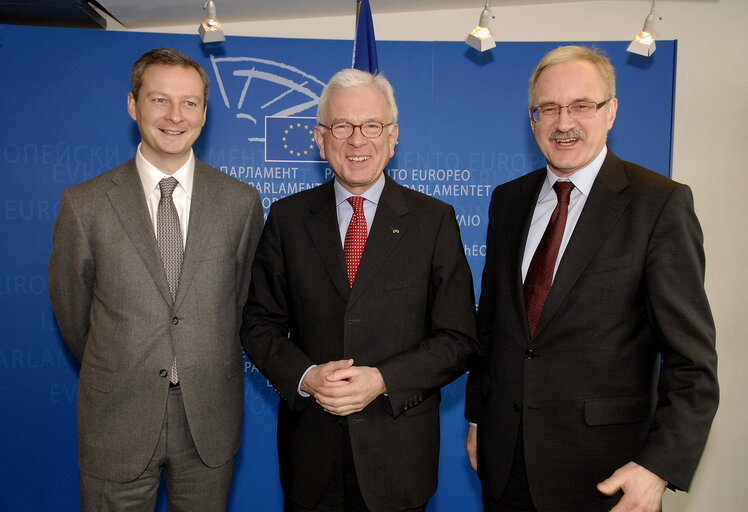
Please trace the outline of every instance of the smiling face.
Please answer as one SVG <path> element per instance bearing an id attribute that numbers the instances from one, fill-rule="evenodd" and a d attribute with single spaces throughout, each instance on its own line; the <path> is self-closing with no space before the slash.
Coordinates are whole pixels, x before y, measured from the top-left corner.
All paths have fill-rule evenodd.
<path id="1" fill-rule="evenodd" d="M 172 174 L 188 160 L 192 146 L 200 134 L 206 118 L 206 107 L 204 95 L 204 84 L 198 72 L 192 67 L 158 64 L 148 65 L 143 74 L 137 101 L 132 93 L 128 94 L 128 113 L 137 122 L 141 135 L 141 151 L 146 160 L 166 174 Z"/>
<path id="2" fill-rule="evenodd" d="M 531 127 L 538 145 L 545 157 L 552 172 L 559 176 L 567 176 L 586 166 L 599 154 L 606 142 L 608 131 L 612 128 L 617 108 L 617 99 L 612 97 L 593 117 L 581 120 L 570 117 L 566 108 L 561 109 L 558 117 L 547 120 L 534 121 L 530 115 Z M 535 96 L 533 106 L 548 104 L 566 105 L 579 101 L 589 101 L 600 103 L 607 100 L 605 83 L 597 68 L 593 63 L 583 60 L 573 60 L 548 66 L 540 75 L 535 86 Z"/>
<path id="3" fill-rule="evenodd" d="M 336 179 L 341 185 L 353 194 L 359 195 L 372 186 L 380 177 L 388 161 L 394 154 L 394 149 L 398 135 L 398 126 L 395 124 L 390 127 L 385 127 L 381 135 L 374 139 L 364 137 L 359 128 L 355 128 L 352 135 L 346 140 L 335 139 L 329 129 L 320 130 L 319 126 L 315 127 L 315 139 L 319 147 L 321 156 L 326 159 L 334 171 Z M 372 87 L 345 87 L 336 89 L 330 93 L 322 121 L 326 126 L 341 121 L 346 121 L 357 126 L 367 121 L 378 121 L 386 125 L 392 121 L 386 98 L 380 91 Z"/>

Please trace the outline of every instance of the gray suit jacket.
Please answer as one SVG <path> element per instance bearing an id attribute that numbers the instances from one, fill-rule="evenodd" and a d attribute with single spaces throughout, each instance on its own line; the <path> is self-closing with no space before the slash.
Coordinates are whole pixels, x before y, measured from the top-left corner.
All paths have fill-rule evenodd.
<path id="1" fill-rule="evenodd" d="M 718 402 L 714 327 L 704 288 L 704 257 L 701 232 L 689 188 L 629 162 L 622 161 L 609 151 L 598 175 L 559 266 L 534 335 L 530 338 L 522 289 L 521 264 L 531 216 L 546 172 L 545 167 L 495 189 L 490 206 L 486 265 L 484 269 L 478 319 L 480 337 L 485 353 L 481 366 L 470 371 L 466 407 L 466 418 L 478 423 L 478 468 L 484 490 L 499 499 L 507 483 L 520 423 L 528 478 L 537 511 L 608 511 L 617 498 L 603 499 L 594 486 L 632 459 L 680 489 L 687 489 L 702 452 Z"/>
<path id="2" fill-rule="evenodd" d="M 477 350 L 472 279 L 462 246 L 454 211 L 449 205 L 406 188 L 387 178 L 353 286 L 349 287 L 337 221 L 333 181 L 277 202 L 271 209 L 253 267 L 253 280 L 241 335 L 247 354 L 276 388 L 282 399 L 279 411 L 278 437 L 281 478 L 285 495 L 308 509 L 314 507 L 327 487 L 340 441 L 343 422 L 347 422 L 358 481 L 370 511 L 406 510 L 424 504 L 435 491 L 437 483 L 440 387 L 464 373 Z M 326 413 L 311 397 L 303 398 L 296 391 L 303 372 L 311 365 L 352 357 L 356 365 L 378 367 L 387 386 L 388 396 L 380 396 L 359 413 L 342 418 Z"/>
<path id="3" fill-rule="evenodd" d="M 154 451 L 164 418 L 172 357 L 176 354 L 184 404 L 192 436 L 201 459 L 211 467 L 222 465 L 234 456 L 240 443 L 243 402 L 242 352 L 238 337 L 240 316 L 250 282 L 250 268 L 262 226 L 262 210 L 257 191 L 196 160 L 188 233 L 179 288 L 173 304 L 134 159 L 125 164 L 63 192 L 60 209 L 54 227 L 53 249 L 49 265 L 50 296 L 63 338 L 81 364 L 78 394 L 79 462 L 82 472 L 111 481 L 131 481 L 144 470 Z"/>

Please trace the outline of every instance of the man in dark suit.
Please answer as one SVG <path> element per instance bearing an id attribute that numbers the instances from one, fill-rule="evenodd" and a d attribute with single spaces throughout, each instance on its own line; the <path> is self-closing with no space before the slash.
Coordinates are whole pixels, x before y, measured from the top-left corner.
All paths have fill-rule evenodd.
<path id="1" fill-rule="evenodd" d="M 138 125 L 142 139 L 134 159 L 64 192 L 54 230 L 54 244 L 49 266 L 51 300 L 63 338 L 81 365 L 77 402 L 82 509 L 86 511 L 153 510 L 162 468 L 166 468 L 167 498 L 169 510 L 225 511 L 236 451 L 240 443 L 243 406 L 243 379 L 239 324 L 250 281 L 250 266 L 262 226 L 262 209 L 256 190 L 195 159 L 191 148 L 205 123 L 208 77 L 195 61 L 172 49 L 159 49 L 146 52 L 133 66 L 127 110 Z"/>
<path id="2" fill-rule="evenodd" d="M 334 179 L 321 186 L 278 201 L 272 206 L 258 249 L 241 333 L 246 353 L 281 395 L 278 417 L 278 450 L 286 510 L 383 511 L 423 510 L 437 485 L 440 387 L 464 373 L 477 348 L 472 282 L 453 209 L 447 204 L 398 185 L 383 173 L 398 137 L 397 110 L 391 86 L 385 77 L 351 69 L 337 73 L 322 92 L 314 132 L 321 154 L 334 170 Z"/>
<path id="3" fill-rule="evenodd" d="M 703 449 L 718 402 L 714 325 L 703 286 L 704 262 L 701 233 L 689 188 L 619 158 L 606 148 L 606 137 L 616 117 L 615 76 L 608 59 L 584 47 L 561 47 L 546 55 L 532 74 L 529 91 L 531 127 L 548 166 L 497 188 L 490 203 L 486 258 L 478 316 L 479 335 L 485 355 L 480 366 L 470 371 L 465 413 L 470 425 L 465 447 L 481 479 L 485 511 L 537 510 L 542 511 L 659 510 L 666 485 L 687 491 Z"/>

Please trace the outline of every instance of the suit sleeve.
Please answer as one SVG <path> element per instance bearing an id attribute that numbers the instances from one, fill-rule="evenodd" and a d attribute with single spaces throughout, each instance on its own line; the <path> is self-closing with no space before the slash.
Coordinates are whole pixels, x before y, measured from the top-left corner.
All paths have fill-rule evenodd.
<path id="1" fill-rule="evenodd" d="M 95 262 L 89 238 L 79 212 L 69 190 L 62 193 L 60 209 L 54 225 L 53 238 L 53 247 L 48 268 L 49 278 L 49 292 L 52 305 L 62 337 L 78 361 L 82 360 L 90 324 L 89 320 L 95 279 Z"/>
<path id="2" fill-rule="evenodd" d="M 296 391 L 301 377 L 306 369 L 314 363 L 298 346 L 289 339 L 291 312 L 280 224 L 271 209 L 259 243 L 252 267 L 252 279 L 247 303 L 244 309 L 241 333 L 241 338 L 244 349 L 250 359 L 272 383 L 282 399 L 286 400 L 289 407 L 293 408 L 297 395 Z"/>
<path id="3" fill-rule="evenodd" d="M 429 284 L 429 302 L 428 321 L 426 337 L 412 349 L 384 361 L 377 366 L 385 381 L 391 407 L 396 416 L 408 408 L 419 404 L 431 393 L 463 374 L 468 368 L 471 361 L 479 352 L 475 323 L 475 302 L 471 273 L 465 257 L 453 208 L 451 206 L 443 210 L 432 257 Z"/>
<path id="4" fill-rule="evenodd" d="M 480 415 L 483 408 L 482 399 L 482 383 L 484 382 L 486 369 L 484 363 L 489 352 L 486 346 L 492 339 L 493 323 L 496 311 L 494 278 L 495 270 L 495 260 L 494 256 L 496 237 L 494 232 L 496 191 L 495 190 L 489 208 L 489 221 L 486 240 L 486 258 L 481 280 L 481 295 L 479 301 L 477 318 L 478 328 L 478 336 L 484 357 L 478 358 L 470 369 L 466 388 L 465 411 L 465 418 L 472 423 L 479 423 Z"/>
<path id="5" fill-rule="evenodd" d="M 715 348 L 715 329 L 704 287 L 705 262 L 702 232 L 694 211 L 691 190 L 685 186 L 678 186 L 667 200 L 654 227 L 647 256 L 645 271 L 646 291 L 651 320 L 659 337 L 662 360 L 658 388 L 658 402 L 649 436 L 644 448 L 635 461 L 667 480 L 674 487 L 687 491 L 703 450 L 718 403 L 717 360 Z"/>
<path id="6" fill-rule="evenodd" d="M 237 295 L 237 309 L 238 321 L 237 325 L 241 325 L 243 309 L 247 299 L 252 274 L 251 269 L 255 255 L 259 239 L 263 226 L 263 212 L 260 198 L 256 189 L 252 187 L 250 188 L 248 213 L 242 233 L 242 237 L 237 250 L 237 261 L 240 266 L 237 273 L 239 288 L 239 292 Z"/>

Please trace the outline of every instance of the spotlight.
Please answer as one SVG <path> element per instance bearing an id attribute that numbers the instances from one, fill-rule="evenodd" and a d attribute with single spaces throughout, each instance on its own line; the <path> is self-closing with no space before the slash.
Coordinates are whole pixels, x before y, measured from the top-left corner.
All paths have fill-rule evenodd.
<path id="1" fill-rule="evenodd" d="M 489 2 L 486 0 L 484 9 L 482 11 L 478 25 L 469 33 L 464 42 L 479 52 L 485 51 L 495 47 L 495 41 L 488 27 L 489 20 L 491 16 L 491 12 L 489 9 Z"/>
<path id="2" fill-rule="evenodd" d="M 657 19 L 657 15 L 654 11 L 655 7 L 655 0 L 652 0 L 652 6 L 649 14 L 646 19 L 642 30 L 634 38 L 627 48 L 628 52 L 634 53 L 648 58 L 656 49 L 654 34 L 654 26 Z"/>
<path id="3" fill-rule="evenodd" d="M 217 18 L 214 0 L 207 0 L 203 8 L 205 10 L 207 10 L 207 16 L 199 27 L 198 31 L 203 43 L 209 43 L 225 41 L 225 37 L 220 22 Z"/>

